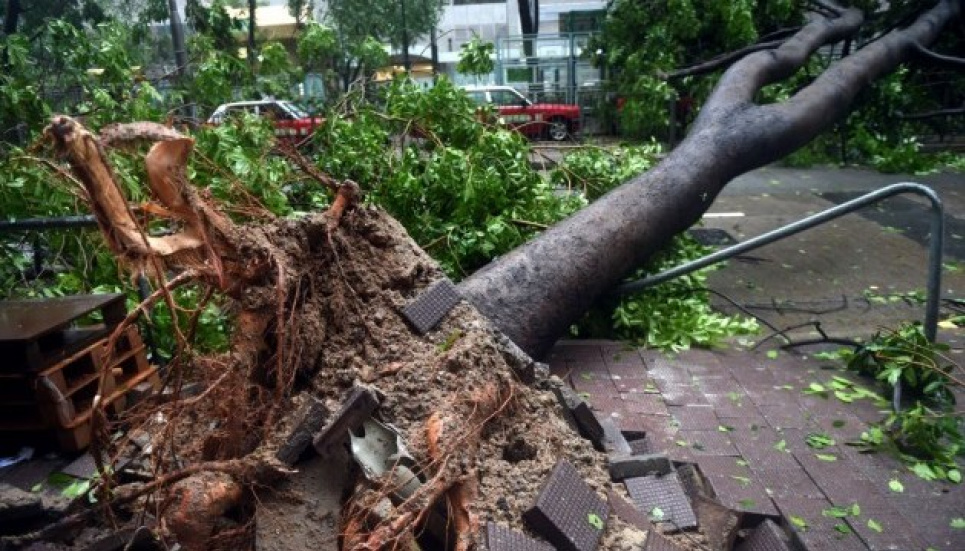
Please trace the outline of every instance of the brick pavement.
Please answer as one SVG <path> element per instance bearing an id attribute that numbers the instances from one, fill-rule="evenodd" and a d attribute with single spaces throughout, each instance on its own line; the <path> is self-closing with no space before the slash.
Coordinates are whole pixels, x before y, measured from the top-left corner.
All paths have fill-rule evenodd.
<path id="1" fill-rule="evenodd" d="M 630 349 L 611 341 L 563 341 L 556 346 L 549 359 L 551 370 L 578 391 L 600 415 L 612 417 L 622 431 L 645 431 L 649 451 L 663 451 L 676 461 L 697 464 L 721 503 L 744 513 L 746 519 L 774 518 L 794 533 L 807 550 L 965 550 L 965 530 L 950 527 L 951 519 L 965 516 L 965 487 L 921 480 L 888 455 L 862 453 L 846 443 L 857 438 L 869 423 L 882 417 L 878 407 L 865 399 L 847 403 L 801 392 L 813 382 L 825 383 L 835 375 L 856 379 L 811 359 L 782 352 L 775 358 L 752 352 L 691 350 L 672 357 L 656 351 Z M 817 432 L 835 441 L 820 450 L 808 445 L 808 436 Z M 857 503 L 859 512 L 839 519 L 824 513 L 833 507 L 850 508 Z M 905 490 L 897 494 L 888 488 L 891 479 L 901 480 Z"/>

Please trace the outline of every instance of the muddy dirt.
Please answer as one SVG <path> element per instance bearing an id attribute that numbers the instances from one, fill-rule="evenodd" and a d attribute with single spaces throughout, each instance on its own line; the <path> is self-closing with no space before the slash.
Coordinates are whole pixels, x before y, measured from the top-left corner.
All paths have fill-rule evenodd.
<path id="1" fill-rule="evenodd" d="M 541 486 L 559 459 L 567 458 L 602 497 L 610 486 L 605 457 L 567 425 L 546 379 L 523 385 L 508 362 L 505 350 L 490 323 L 464 301 L 424 337 L 411 330 L 399 312 L 424 289 L 444 277 L 435 262 L 418 247 L 395 220 L 374 208 L 359 208 L 347 214 L 329 238 L 324 214 L 297 221 L 279 221 L 238 236 L 239 243 L 270 249 L 279 275 L 240 293 L 240 312 L 261 312 L 285 322 L 269 324 L 265 336 L 252 334 L 239 322 L 230 354 L 196 360 L 195 376 L 216 387 L 208 395 L 148 426 L 159 449 L 173 438 L 180 450 L 176 457 L 196 462 L 240 459 L 268 464 L 295 420 L 295 413 L 308 396 L 318 397 L 334 413 L 354 385 L 369 385 L 383 398 L 377 417 L 397 428 L 430 487 L 468 486 L 470 525 L 476 548 L 488 520 L 526 532 L 521 513 L 532 505 Z M 224 532 L 213 519 L 204 529 L 212 529 L 215 541 L 228 541 L 236 548 L 239 535 L 309 533 L 332 529 L 333 519 L 305 514 L 306 495 L 291 496 L 285 483 L 241 478 L 243 483 L 256 489 L 249 502 L 271 502 L 271 513 L 237 520 Z M 388 491 L 363 480 L 356 471 L 347 488 L 354 488 L 355 505 L 343 509 L 337 527 L 346 548 L 376 542 L 375 549 L 405 545 L 421 512 L 429 508 L 433 498 L 425 496 L 408 504 L 413 517 L 394 532 L 397 538 L 372 535 L 404 516 L 406 506 L 399 506 L 379 523 L 369 514 Z M 615 521 L 605 539 L 604 549 L 637 549 L 645 533 Z M 245 353 L 257 339 L 262 341 L 256 364 L 242 377 Z M 197 517 L 176 497 L 158 512 L 173 527 L 170 510 L 180 508 Z M 277 375 L 282 372 L 290 392 L 282 394 Z M 454 494 L 444 491 L 436 501 L 446 503 Z M 280 340 L 284 367 L 279 367 L 277 351 Z M 175 466 L 158 459 L 164 470 L 175 470 Z M 285 307 L 274 317 L 280 299 Z M 262 523 L 251 530 L 252 518 Z M 293 521 L 306 524 L 293 529 Z"/>

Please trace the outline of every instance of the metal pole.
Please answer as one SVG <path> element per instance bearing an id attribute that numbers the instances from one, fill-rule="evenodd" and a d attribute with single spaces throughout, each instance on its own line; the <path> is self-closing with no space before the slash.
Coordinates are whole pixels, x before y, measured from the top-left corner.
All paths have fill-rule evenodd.
<path id="1" fill-rule="evenodd" d="M 179 77 L 183 75 L 187 65 L 187 57 L 183 30 L 177 6 L 176 0 L 168 0 L 169 14 L 169 18 L 176 65 L 176 73 Z"/>
<path id="2" fill-rule="evenodd" d="M 411 63 L 408 50 L 409 42 L 406 18 L 406 5 L 405 0 L 400 0 L 401 10 L 402 36 L 402 47 L 403 63 L 406 73 L 411 72 Z"/>
<path id="3" fill-rule="evenodd" d="M 926 337 L 932 342 L 936 339 L 940 297 L 942 252 L 944 237 L 943 203 L 932 188 L 915 183 L 897 183 L 859 197 L 793 223 L 716 252 L 697 260 L 686 263 L 661 273 L 622 285 L 615 290 L 619 294 L 626 294 L 642 290 L 722 261 L 737 255 L 763 246 L 832 220 L 894 195 L 912 193 L 923 196 L 930 201 L 932 218 L 929 248 L 929 264 L 927 280 L 927 296 L 923 326 Z"/>

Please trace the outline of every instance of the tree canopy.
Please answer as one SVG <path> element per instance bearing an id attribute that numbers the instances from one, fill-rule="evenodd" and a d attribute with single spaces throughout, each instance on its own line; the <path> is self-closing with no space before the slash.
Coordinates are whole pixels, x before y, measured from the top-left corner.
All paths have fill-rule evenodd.
<path id="1" fill-rule="evenodd" d="M 625 102 L 619 118 L 624 132 L 634 135 L 665 135 L 673 117 L 678 124 L 690 122 L 715 85 L 722 71 L 744 56 L 756 51 L 772 51 L 784 43 L 812 17 L 831 14 L 839 9 L 838 4 L 824 1 L 777 0 L 765 2 L 750 0 L 719 2 L 712 0 L 652 0 L 645 2 L 617 0 L 610 7 L 604 30 L 595 45 L 596 61 L 609 69 L 613 89 Z M 893 119 L 898 113 L 926 106 L 931 110 L 962 101 L 965 81 L 961 74 L 949 73 L 938 75 L 935 65 L 919 57 L 859 99 L 860 106 L 876 111 L 870 116 L 872 131 L 890 134 L 881 136 L 897 143 L 901 125 Z M 907 0 L 883 3 L 872 0 L 859 0 L 843 3 L 866 14 L 861 24 L 853 33 L 814 56 L 786 81 L 761 91 L 761 100 L 780 101 L 807 84 L 834 60 L 873 43 L 890 30 L 906 26 L 936 2 L 925 0 Z M 965 47 L 962 33 L 948 32 L 935 47 L 953 56 L 961 56 Z M 883 114 L 892 118 L 881 125 Z M 858 134 L 858 128 L 848 134 Z"/>

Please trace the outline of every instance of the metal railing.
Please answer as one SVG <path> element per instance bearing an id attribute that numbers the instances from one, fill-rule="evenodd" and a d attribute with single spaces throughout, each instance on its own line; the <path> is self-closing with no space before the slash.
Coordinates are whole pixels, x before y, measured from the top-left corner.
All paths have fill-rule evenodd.
<path id="1" fill-rule="evenodd" d="M 940 300 L 942 259 L 944 239 L 944 218 L 942 201 L 935 191 L 928 187 L 917 183 L 897 183 L 869 193 L 782 227 L 776 229 L 733 246 L 722 249 L 704 257 L 651 276 L 622 285 L 616 289 L 616 293 L 623 294 L 637 292 L 761 247 L 830 221 L 895 195 L 912 193 L 923 196 L 930 201 L 931 217 L 927 282 L 927 294 L 923 326 L 926 338 L 932 343 L 936 340 Z M 900 381 L 894 386 L 893 405 L 896 411 L 900 410 L 901 388 Z"/>

